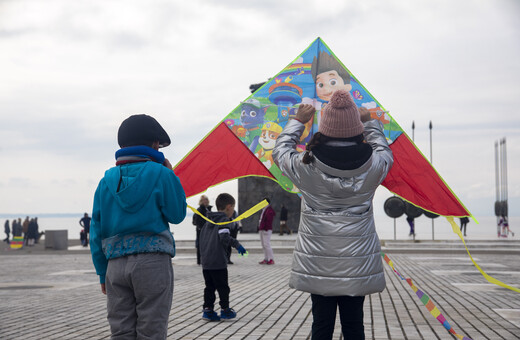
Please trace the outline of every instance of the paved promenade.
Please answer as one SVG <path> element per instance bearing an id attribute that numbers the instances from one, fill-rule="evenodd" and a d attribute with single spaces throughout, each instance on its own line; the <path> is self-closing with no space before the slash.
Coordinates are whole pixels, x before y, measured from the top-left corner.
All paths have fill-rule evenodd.
<path id="1" fill-rule="evenodd" d="M 170 317 L 168 339 L 309 339 L 312 320 L 310 295 L 288 288 L 288 280 L 292 259 L 290 246 L 295 236 L 276 236 L 274 242 L 278 248 L 275 266 L 259 265 L 259 247 L 251 236 L 247 242 L 252 252 L 247 258 L 240 258 L 234 253 L 232 259 L 236 264 L 229 267 L 231 305 L 238 313 L 237 319 L 231 322 L 209 323 L 201 319 L 203 284 L 201 268 L 195 264 L 194 252 L 188 243 L 179 242 L 179 254 L 173 261 L 175 277 L 174 299 Z M 0 339 L 108 339 L 110 335 L 106 318 L 105 297 L 101 292 L 89 254 L 80 247 L 71 246 L 67 251 L 44 250 L 42 245 L 18 251 L 6 250 L 5 242 L 0 249 Z M 445 245 L 420 249 L 421 244 L 403 242 L 388 253 L 400 274 L 413 279 L 416 285 L 428 295 L 457 332 L 472 339 L 520 339 L 520 294 L 488 283 L 472 264 L 468 256 L 462 253 L 450 254 Z M 365 303 L 365 332 L 367 339 L 455 339 L 426 309 L 407 283 L 398 278 L 385 262 L 387 286 L 383 293 L 367 296 Z M 488 251 L 474 255 L 475 260 L 490 275 L 510 285 L 520 287 L 520 255 L 513 253 L 501 253 L 502 248 L 520 249 L 520 243 L 513 241 L 503 247 L 495 243 L 496 253 Z M 338 318 L 334 339 L 342 339 Z M 400 248 L 420 248 L 416 252 L 399 252 Z"/>

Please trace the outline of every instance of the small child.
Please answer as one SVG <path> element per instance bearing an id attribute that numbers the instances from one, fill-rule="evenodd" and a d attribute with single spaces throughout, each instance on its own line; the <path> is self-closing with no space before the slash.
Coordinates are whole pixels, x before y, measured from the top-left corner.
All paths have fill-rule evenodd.
<path id="1" fill-rule="evenodd" d="M 171 164 L 158 149 L 170 145 L 170 138 L 161 126 L 153 117 L 144 114 L 131 116 L 123 121 L 118 131 L 118 142 L 121 148 L 116 153 L 116 166 L 106 171 L 95 192 L 92 217 L 90 229 L 91 237 L 90 243 L 93 262 L 100 279 L 102 293 L 107 295 L 107 316 L 113 338 L 150 339 L 166 339 L 168 320 L 172 302 L 173 290 L 173 271 L 171 259 L 175 254 L 175 243 L 169 228 L 169 223 L 178 224 L 184 220 L 187 206 L 185 194 L 178 177 L 174 174 Z"/>
<path id="2" fill-rule="evenodd" d="M 247 252 L 242 245 L 235 239 L 230 236 L 230 232 L 229 225 L 216 225 L 207 221 L 201 230 L 199 242 L 203 272 L 205 283 L 203 312 L 202 319 L 209 321 L 220 321 L 220 319 L 232 319 L 236 317 L 236 312 L 231 308 L 229 308 L 229 297 L 230 289 L 228 283 L 227 258 L 226 247 L 231 246 L 237 249 L 239 254 L 243 255 Z M 208 212 L 208 218 L 216 223 L 229 221 L 234 212 L 235 200 L 231 195 L 224 193 L 218 196 L 216 200 L 216 205 L 218 212 Z M 221 312 L 220 316 L 214 311 L 215 293 L 215 289 L 219 293 Z"/>

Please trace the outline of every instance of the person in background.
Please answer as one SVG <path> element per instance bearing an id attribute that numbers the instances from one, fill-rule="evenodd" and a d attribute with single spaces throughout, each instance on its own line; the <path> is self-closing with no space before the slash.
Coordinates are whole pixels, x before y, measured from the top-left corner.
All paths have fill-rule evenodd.
<path id="1" fill-rule="evenodd" d="M 507 216 L 501 216 L 499 222 L 499 226 L 500 232 L 499 237 L 507 238 L 509 234 L 510 232 L 514 238 L 514 232 L 511 231 L 509 227 L 508 218 Z"/>
<path id="2" fill-rule="evenodd" d="M 466 229 L 467 225 L 469 222 L 469 218 L 467 216 L 463 216 L 465 217 L 460 218 L 460 231 L 463 232 L 463 235 L 466 236 Z"/>
<path id="3" fill-rule="evenodd" d="M 20 223 L 21 221 L 20 217 L 18 222 L 22 229 L 24 240 L 24 245 L 27 245 L 28 243 L 28 239 L 27 234 L 29 229 L 29 225 L 30 221 L 29 216 L 26 216 L 26 218 L 23 223 L 23 224 Z"/>
<path id="4" fill-rule="evenodd" d="M 289 120 L 276 142 L 273 152 L 273 159 L 280 169 L 299 189 L 302 195 L 302 205 L 299 231 L 295 245 L 289 287 L 311 293 L 313 322 L 312 327 L 312 340 L 332 340 L 338 306 L 340 315 L 343 338 L 351 340 L 364 339 L 363 305 L 366 295 L 384 291 L 386 285 L 380 252 L 381 248 L 375 226 L 372 201 L 377 188 L 385 178 L 393 163 L 392 152 L 388 145 L 381 122 L 371 119 L 370 112 L 365 109 L 360 112 L 350 94 L 343 90 L 337 90 L 322 111 L 322 117 L 318 130 L 307 145 L 305 154 L 295 150 L 306 125 L 314 116 L 315 110 L 312 105 L 300 105 L 294 119 Z"/>
<path id="5" fill-rule="evenodd" d="M 36 237 L 37 237 L 37 220 L 36 222 L 35 218 L 31 218 L 29 222 L 28 230 L 27 235 L 27 245 L 31 247 L 34 246 Z"/>
<path id="6" fill-rule="evenodd" d="M 88 213 L 84 213 L 84 216 L 79 221 L 80 226 L 83 227 L 84 233 L 84 242 L 82 242 L 82 243 L 84 247 L 88 246 L 89 240 L 90 227 L 91 221 L 91 217 L 89 217 Z"/>
<path id="7" fill-rule="evenodd" d="M 406 219 L 409 225 L 410 229 L 409 236 L 415 236 L 415 229 L 414 218 L 409 216 L 408 215 Z"/>
<path id="8" fill-rule="evenodd" d="M 199 243 L 200 243 L 202 270 L 205 282 L 203 312 L 202 318 L 207 321 L 219 321 L 222 319 L 232 319 L 236 317 L 236 313 L 233 309 L 229 307 L 229 297 L 230 289 L 228 283 L 228 276 L 227 265 L 228 261 L 226 247 L 231 246 L 237 249 L 239 254 L 243 255 L 247 252 L 242 245 L 235 239 L 230 236 L 229 224 L 218 225 L 210 222 L 206 222 L 201 231 Z M 228 222 L 234 213 L 235 200 L 232 196 L 226 193 L 222 193 L 217 197 L 216 202 L 217 212 L 209 212 L 207 217 L 215 223 Z M 220 316 L 214 311 L 214 303 L 216 299 L 215 289 L 219 295 L 221 311 Z"/>
<path id="9" fill-rule="evenodd" d="M 18 236 L 22 236 L 22 228 L 20 225 L 19 227 L 16 219 L 13 219 L 11 227 L 12 231 L 13 237 Z"/>
<path id="10" fill-rule="evenodd" d="M 195 246 L 197 250 L 197 264 L 200 265 L 201 263 L 200 255 L 199 242 L 200 233 L 202 228 L 207 221 L 199 215 L 194 213 L 192 220 L 192 224 L 196 226 L 196 235 Z M 196 210 L 202 215 L 206 217 L 210 211 L 211 213 L 212 206 L 208 204 L 210 203 L 209 199 L 206 195 L 202 195 L 199 200 L 199 208 Z"/>
<path id="11" fill-rule="evenodd" d="M 171 258 L 175 256 L 175 242 L 168 223 L 179 224 L 185 219 L 187 206 L 185 193 L 178 178 L 175 174 L 169 161 L 159 149 L 170 145 L 170 138 L 164 129 L 153 117 L 143 114 L 131 116 L 123 121 L 118 130 L 118 143 L 121 149 L 115 152 L 116 166 L 107 170 L 99 183 L 95 193 L 90 231 L 90 248 L 94 265 L 99 278 L 101 292 L 107 296 L 107 317 L 111 332 L 111 339 L 166 339 L 167 335 L 169 316 L 172 304 L 174 275 Z"/>
<path id="12" fill-rule="evenodd" d="M 269 198 L 265 198 L 269 204 L 262 210 L 259 222 L 259 226 L 258 228 L 260 235 L 261 242 L 264 253 L 264 259 L 258 263 L 261 264 L 274 265 L 274 254 L 271 245 L 272 227 L 273 219 L 276 214 L 273 208 L 271 207 Z"/>
<path id="13" fill-rule="evenodd" d="M 4 226 L 4 231 L 6 235 L 6 237 L 3 241 L 8 243 L 9 245 L 10 243 L 10 232 L 11 232 L 9 224 L 9 220 L 6 220 Z"/>
<path id="14" fill-rule="evenodd" d="M 290 229 L 287 225 L 288 214 L 288 210 L 283 203 L 281 207 L 280 218 L 280 234 L 282 237 L 285 229 L 287 230 L 287 234 L 291 235 L 292 233 Z"/>

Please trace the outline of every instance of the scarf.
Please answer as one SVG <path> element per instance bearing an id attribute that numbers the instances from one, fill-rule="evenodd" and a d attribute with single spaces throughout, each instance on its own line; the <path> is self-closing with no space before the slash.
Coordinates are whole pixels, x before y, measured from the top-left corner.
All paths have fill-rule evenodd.
<path id="1" fill-rule="evenodd" d="M 120 149 L 115 153 L 116 162 L 116 166 L 131 163 L 153 161 L 158 163 L 163 164 L 165 160 L 164 154 L 150 147 L 146 146 L 133 146 Z"/>

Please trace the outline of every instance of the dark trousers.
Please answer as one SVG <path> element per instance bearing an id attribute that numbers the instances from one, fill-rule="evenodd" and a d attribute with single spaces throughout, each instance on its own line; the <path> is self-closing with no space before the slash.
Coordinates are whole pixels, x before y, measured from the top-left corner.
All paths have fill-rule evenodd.
<path id="1" fill-rule="evenodd" d="M 352 297 L 350 296 L 326 296 L 311 294 L 313 319 L 312 330 L 312 340 L 321 340 L 332 339 L 335 323 L 337 307 L 339 307 L 340 316 L 343 338 L 351 340 L 365 340 L 363 320 L 363 305 L 365 297 L 361 296 Z"/>
<path id="2" fill-rule="evenodd" d="M 216 299 L 215 290 L 218 291 L 220 301 L 219 302 L 222 309 L 229 308 L 229 297 L 230 289 L 228 285 L 228 273 L 227 269 L 211 270 L 203 270 L 203 274 L 205 282 L 204 297 L 204 303 L 203 307 L 213 310 L 215 301 Z"/>

